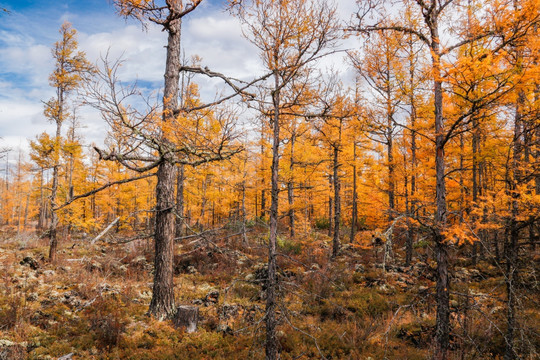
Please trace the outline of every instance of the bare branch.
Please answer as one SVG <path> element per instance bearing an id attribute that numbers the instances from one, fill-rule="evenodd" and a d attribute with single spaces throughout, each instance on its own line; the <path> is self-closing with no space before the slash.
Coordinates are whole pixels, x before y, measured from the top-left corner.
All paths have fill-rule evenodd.
<path id="1" fill-rule="evenodd" d="M 53 209 L 55 211 L 59 210 L 69 205 L 75 201 L 79 199 L 88 197 L 93 195 L 105 189 L 115 185 L 123 184 L 143 179 L 151 177 L 157 175 L 154 173 L 146 174 L 138 177 L 125 179 L 117 181 L 107 183 L 100 187 L 83 194 L 75 196 L 63 204 Z"/>

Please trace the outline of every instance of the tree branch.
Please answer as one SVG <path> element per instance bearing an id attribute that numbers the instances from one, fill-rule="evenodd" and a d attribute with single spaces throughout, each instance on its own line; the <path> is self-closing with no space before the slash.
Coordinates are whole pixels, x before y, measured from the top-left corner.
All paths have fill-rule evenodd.
<path id="1" fill-rule="evenodd" d="M 138 177 L 120 180 L 118 181 L 110 182 L 100 187 L 83 194 L 75 196 L 63 204 L 53 209 L 53 211 L 57 211 L 69 205 L 76 200 L 88 197 L 97 193 L 103 190 L 112 186 L 131 182 L 147 178 L 156 175 L 154 172 L 150 174 L 146 174 Z"/>

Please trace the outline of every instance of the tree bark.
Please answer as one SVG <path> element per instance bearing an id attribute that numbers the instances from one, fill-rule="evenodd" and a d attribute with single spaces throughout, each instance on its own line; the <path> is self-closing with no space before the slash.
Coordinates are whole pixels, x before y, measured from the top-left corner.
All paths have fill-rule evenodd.
<path id="1" fill-rule="evenodd" d="M 279 86 L 280 88 L 278 73 L 274 74 L 275 87 L 272 96 L 274 110 L 274 114 L 272 123 L 273 127 L 272 148 L 271 185 L 270 231 L 268 250 L 268 269 L 267 290 L 266 313 L 266 360 L 274 360 L 278 358 L 278 347 L 276 333 L 276 296 L 277 284 L 276 261 L 277 228 L 278 224 L 279 179 L 278 178 L 279 166 L 280 116 L 280 95 Z"/>
<path id="2" fill-rule="evenodd" d="M 332 192 L 332 184 L 333 182 L 332 175 L 328 174 L 329 185 L 329 189 L 330 193 L 328 199 L 328 236 L 330 237 L 332 236 L 333 224 L 333 215 L 332 217 L 333 211 L 333 199 L 331 194 Z"/>
<path id="3" fill-rule="evenodd" d="M 350 241 L 351 245 L 354 241 L 356 232 L 357 222 L 357 169 L 356 165 L 357 147 L 355 142 L 353 142 L 353 190 L 352 207 L 351 224 Z"/>
<path id="4" fill-rule="evenodd" d="M 148 313 L 160 320 L 170 317 L 175 311 L 174 287 L 173 278 L 173 253 L 175 222 L 174 210 L 175 206 L 174 198 L 175 166 L 168 153 L 163 153 L 161 162 L 157 172 L 156 199 L 155 226 L 155 249 L 153 293 Z M 171 20 L 167 28 L 168 36 L 166 67 L 164 78 L 163 111 L 162 122 L 171 120 L 178 105 L 178 99 L 180 68 L 181 19 Z M 169 141 L 164 135 L 162 139 L 164 152 L 168 149 Z"/>
<path id="5" fill-rule="evenodd" d="M 176 328 L 185 329 L 186 333 L 191 333 L 196 332 L 197 327 L 199 319 L 199 308 L 195 306 L 188 306 L 182 305 L 177 308 L 175 314 L 172 319 L 173 324 Z"/>
<path id="6" fill-rule="evenodd" d="M 59 161 L 59 150 L 61 138 L 61 131 L 62 119 L 56 119 L 56 131 L 54 149 L 54 157 L 53 174 L 50 199 L 49 201 L 51 212 L 51 221 L 49 229 L 49 261 L 53 263 L 56 262 L 57 256 L 58 241 L 57 234 L 57 230 L 59 222 L 58 216 L 55 209 L 57 205 L 56 201 L 59 181 L 59 170 L 60 166 Z M 64 96 L 63 91 L 59 88 L 58 95 L 58 104 L 59 108 L 58 112 L 62 117 L 63 111 L 63 100 Z"/>
<path id="7" fill-rule="evenodd" d="M 510 231 L 510 238 L 505 248 L 506 266 L 506 274 L 505 278 L 507 295 L 507 328 L 505 336 L 505 349 L 504 360 L 512 360 L 516 358 L 516 353 L 514 347 L 514 341 L 516 326 L 516 301 L 515 284 L 517 280 L 518 272 L 517 264 L 519 249 L 519 225 L 518 221 L 519 211 L 519 197 L 518 186 L 521 182 L 522 175 L 520 170 L 523 150 L 522 138 L 523 134 L 523 124 L 522 113 L 525 102 L 525 95 L 523 91 L 519 91 L 516 106 L 514 125 L 513 149 L 512 162 L 512 178 L 510 182 L 510 194 L 511 198 L 510 211 L 511 214 L 509 223 Z"/>
<path id="8" fill-rule="evenodd" d="M 448 356 L 450 327 L 449 326 L 449 289 L 448 266 L 448 247 L 443 232 L 446 225 L 447 213 L 445 176 L 445 143 L 443 109 L 443 97 L 440 52 L 439 50 L 440 44 L 437 20 L 438 12 L 431 12 L 431 17 L 427 19 L 431 33 L 432 66 L 434 75 L 434 97 L 435 119 L 435 132 L 436 136 L 435 143 L 436 189 L 435 244 L 435 254 L 437 263 L 436 284 L 437 313 L 436 322 L 436 344 L 434 356 L 436 360 L 447 360 Z"/>
<path id="9" fill-rule="evenodd" d="M 185 167 L 182 163 L 179 167 L 177 172 L 176 187 L 176 231 L 175 236 L 179 237 L 183 236 L 184 222 L 184 193 L 185 171 Z"/>
<path id="10" fill-rule="evenodd" d="M 339 161 L 339 150 L 338 146 L 334 146 L 333 153 L 333 170 L 334 204 L 334 220 L 333 237 L 332 258 L 334 258 L 338 255 L 340 248 L 340 219 L 341 213 L 340 194 Z M 341 134 L 341 127 L 340 132 Z"/>
<path id="11" fill-rule="evenodd" d="M 292 134 L 290 142 L 291 147 L 290 154 L 290 158 L 289 173 L 290 171 L 289 180 L 287 186 L 288 201 L 289 211 L 288 211 L 290 230 L 290 235 L 291 239 L 295 237 L 295 226 L 294 195 L 294 154 L 295 134 Z"/>
<path id="12" fill-rule="evenodd" d="M 416 192 L 416 153 L 417 149 L 416 140 L 416 132 L 415 128 L 416 124 L 416 104 L 413 91 L 414 87 L 414 61 L 410 59 L 409 68 L 409 100 L 411 107 L 410 123 L 411 129 L 411 189 L 410 196 L 411 196 L 409 219 L 416 216 L 416 198 L 415 200 Z M 408 233 L 406 243 L 406 266 L 410 266 L 413 256 L 413 241 L 415 233 L 414 229 L 409 220 Z M 414 51 L 412 48 L 412 41 L 410 53 L 414 55 Z"/>

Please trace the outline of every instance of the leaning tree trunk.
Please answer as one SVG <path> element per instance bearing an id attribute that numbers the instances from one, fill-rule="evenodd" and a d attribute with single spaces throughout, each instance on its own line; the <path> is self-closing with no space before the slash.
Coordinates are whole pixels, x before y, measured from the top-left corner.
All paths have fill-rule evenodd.
<path id="1" fill-rule="evenodd" d="M 153 289 L 153 293 L 148 313 L 162 320 L 174 314 L 175 306 L 173 276 L 173 251 L 175 227 L 175 216 L 174 212 L 175 206 L 174 192 L 175 178 L 175 166 L 169 154 L 161 154 L 163 158 L 158 168 L 157 174 L 156 197 L 155 230 L 155 257 L 154 264 L 155 268 Z M 171 121 L 178 104 L 179 79 L 181 63 L 180 56 L 181 20 L 177 19 L 170 22 L 168 29 L 168 38 L 166 68 L 164 77 L 165 81 L 163 99 L 163 122 Z M 169 140 L 163 137 L 162 141 L 166 150 Z"/>

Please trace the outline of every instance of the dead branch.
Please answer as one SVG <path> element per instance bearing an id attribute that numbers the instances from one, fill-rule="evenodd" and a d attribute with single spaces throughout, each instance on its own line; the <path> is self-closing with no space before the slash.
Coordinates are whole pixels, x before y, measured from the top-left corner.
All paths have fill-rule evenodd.
<path id="1" fill-rule="evenodd" d="M 138 177 L 125 179 L 108 183 L 100 187 L 83 194 L 75 196 L 63 204 L 59 206 L 54 208 L 53 211 L 59 210 L 69 205 L 76 200 L 88 197 L 93 195 L 103 190 L 112 186 L 131 182 L 143 179 L 148 178 L 155 175 L 155 172 L 150 174 L 146 174 Z"/>

